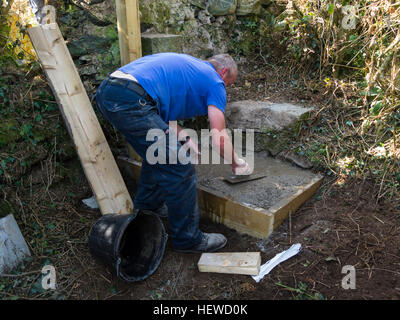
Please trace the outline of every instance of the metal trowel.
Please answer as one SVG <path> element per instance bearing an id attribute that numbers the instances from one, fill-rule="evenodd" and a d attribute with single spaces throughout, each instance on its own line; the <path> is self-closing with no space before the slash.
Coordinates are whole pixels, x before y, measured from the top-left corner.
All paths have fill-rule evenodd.
<path id="1" fill-rule="evenodd" d="M 267 174 L 265 173 L 257 173 L 259 174 L 243 175 L 238 175 L 230 174 L 224 175 L 221 179 L 229 183 L 234 184 L 243 182 L 250 181 L 263 178 L 267 176 Z"/>

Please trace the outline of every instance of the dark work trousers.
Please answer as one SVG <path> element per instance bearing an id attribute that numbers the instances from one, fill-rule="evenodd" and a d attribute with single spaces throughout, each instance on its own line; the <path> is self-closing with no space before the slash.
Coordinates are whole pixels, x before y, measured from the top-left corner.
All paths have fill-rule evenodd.
<path id="1" fill-rule="evenodd" d="M 165 201 L 168 208 L 168 220 L 170 231 L 170 236 L 174 249 L 187 249 L 201 242 L 202 233 L 198 228 L 199 220 L 199 212 L 197 199 L 195 167 L 192 163 L 183 164 L 179 159 L 176 163 L 168 163 L 170 152 L 176 155 L 183 146 L 179 143 L 173 144 L 169 143 L 171 134 L 176 135 L 159 115 L 157 103 L 147 94 L 135 89 L 133 81 L 127 80 L 117 80 L 107 77 L 101 84 L 96 93 L 96 104 L 99 111 L 125 138 L 133 148 L 143 159 L 137 193 L 134 200 L 134 208 L 141 209 L 154 210 L 162 206 Z M 146 159 L 146 150 L 155 142 L 145 140 L 149 129 L 159 129 L 166 133 L 166 163 L 154 163 Z"/>

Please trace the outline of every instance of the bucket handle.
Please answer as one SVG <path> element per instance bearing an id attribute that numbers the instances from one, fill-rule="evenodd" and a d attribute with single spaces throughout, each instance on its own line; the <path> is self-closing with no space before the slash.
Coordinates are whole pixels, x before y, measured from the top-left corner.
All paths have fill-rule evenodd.
<path id="1" fill-rule="evenodd" d="M 121 257 L 118 257 L 117 261 L 116 262 L 116 272 L 117 276 L 120 276 L 120 271 Z"/>

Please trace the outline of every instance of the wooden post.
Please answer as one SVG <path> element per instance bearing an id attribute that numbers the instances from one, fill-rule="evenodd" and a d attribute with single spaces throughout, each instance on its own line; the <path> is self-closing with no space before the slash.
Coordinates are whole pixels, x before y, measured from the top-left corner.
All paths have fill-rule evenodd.
<path id="1" fill-rule="evenodd" d="M 116 4 L 117 22 L 119 41 L 121 61 L 121 65 L 124 65 L 128 63 L 141 57 L 142 56 L 141 37 L 140 27 L 139 4 L 139 0 L 117 0 Z"/>
<path id="2" fill-rule="evenodd" d="M 140 25 L 139 0 L 116 0 L 117 25 L 118 29 L 119 45 L 120 49 L 121 65 L 125 65 L 141 57 L 142 55 L 141 36 Z M 143 160 L 128 143 L 128 150 L 130 158 L 139 161 Z"/>
<path id="3" fill-rule="evenodd" d="M 46 76 L 56 98 L 79 157 L 86 176 L 96 197 L 100 210 L 102 214 L 115 213 L 127 214 L 133 212 L 133 203 L 103 132 L 97 118 L 67 47 L 57 24 L 53 23 L 28 29 L 28 33 Z"/>

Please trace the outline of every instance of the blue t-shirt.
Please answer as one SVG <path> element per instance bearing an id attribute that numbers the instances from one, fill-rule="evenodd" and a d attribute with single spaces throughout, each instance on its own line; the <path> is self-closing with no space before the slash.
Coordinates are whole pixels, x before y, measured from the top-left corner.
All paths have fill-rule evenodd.
<path id="1" fill-rule="evenodd" d="M 121 71 L 134 76 L 151 97 L 159 103 L 160 113 L 161 118 L 167 122 L 173 120 L 185 119 L 196 116 L 208 114 L 208 105 L 213 105 L 224 112 L 226 104 L 226 96 L 225 83 L 210 63 L 185 54 L 171 53 L 160 53 L 158 54 L 144 56 L 118 69 Z"/>

